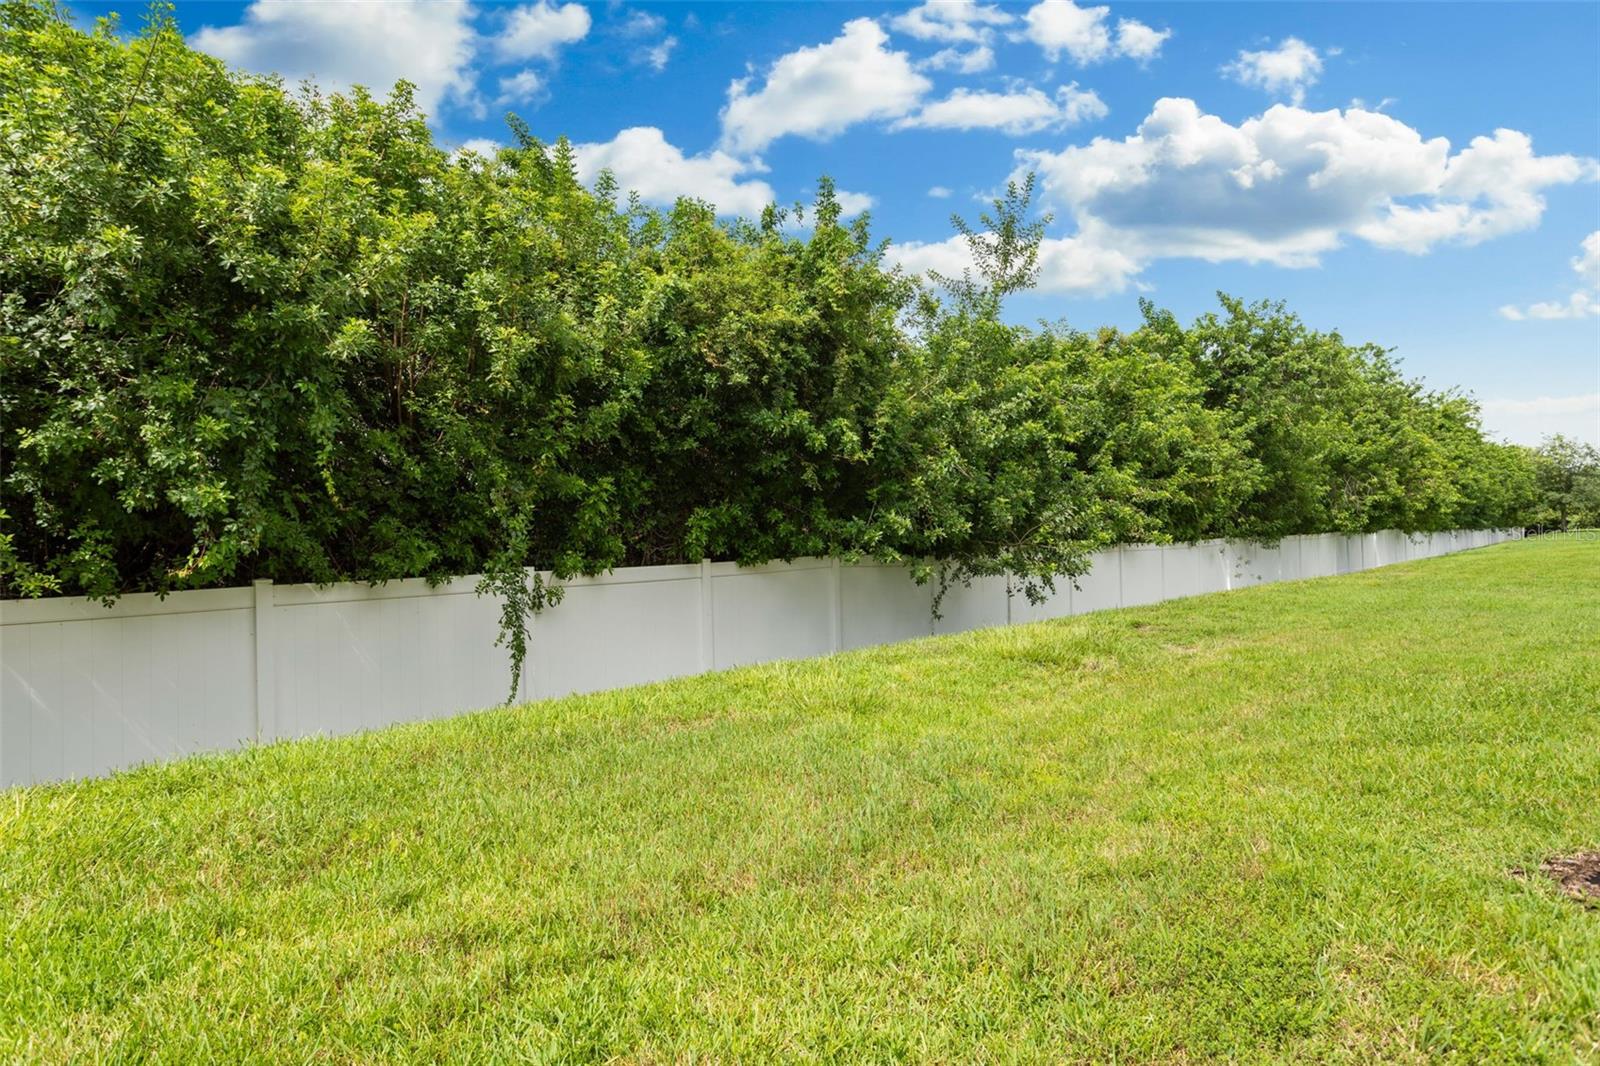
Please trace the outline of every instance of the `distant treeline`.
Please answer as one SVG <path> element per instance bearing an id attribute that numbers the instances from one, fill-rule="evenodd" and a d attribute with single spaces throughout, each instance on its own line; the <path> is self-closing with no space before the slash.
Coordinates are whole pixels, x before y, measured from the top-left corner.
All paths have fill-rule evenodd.
<path id="1" fill-rule="evenodd" d="M 1007 571 L 1034 585 L 1080 570 L 1087 552 L 1111 542 L 1516 525 L 1531 519 L 1540 500 L 1533 453 L 1484 439 L 1473 402 L 1405 380 L 1382 349 L 1311 329 L 1280 305 L 1231 300 L 1189 326 L 1151 306 L 1135 331 L 1021 327 L 1001 321 L 1002 297 L 1031 283 L 1041 226 L 1029 216 L 1030 185 L 1014 188 L 969 236 L 978 266 L 970 276 L 924 284 L 888 268 L 863 219 L 846 224 L 827 180 L 810 210 L 728 223 L 694 200 L 661 212 L 578 183 L 567 144 L 542 145 L 516 124 L 519 143 L 488 159 L 438 149 L 404 84 L 387 99 L 295 93 L 188 49 L 173 25 L 157 18 L 136 38 L 77 30 L 46 3 L 0 5 L 0 416 L 4 453 L 0 563 L 6 595 L 115 593 L 241 583 L 255 577 L 317 582 L 486 573 L 518 613 L 542 605 L 547 590 L 523 582 L 525 565 L 567 574 L 707 557 L 747 562 L 830 554 L 947 562 L 946 578 Z"/>

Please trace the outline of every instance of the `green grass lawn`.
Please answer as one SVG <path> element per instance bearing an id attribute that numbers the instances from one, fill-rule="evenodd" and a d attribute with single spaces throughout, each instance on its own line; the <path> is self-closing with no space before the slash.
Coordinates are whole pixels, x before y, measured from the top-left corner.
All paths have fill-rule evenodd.
<path id="1" fill-rule="evenodd" d="M 1287 584 L 522 707 L 339 740 L 300 742 L 148 769 L 101 782 L 0 793 L 0 1058 L 32 1060 L 531 1061 L 983 1060 L 1600 1060 L 1600 912 L 1564 898 L 1543 876 L 1510 876 L 1552 854 L 1600 846 L 1600 542 L 1550 540 L 1511 544 L 1334 579 Z"/>

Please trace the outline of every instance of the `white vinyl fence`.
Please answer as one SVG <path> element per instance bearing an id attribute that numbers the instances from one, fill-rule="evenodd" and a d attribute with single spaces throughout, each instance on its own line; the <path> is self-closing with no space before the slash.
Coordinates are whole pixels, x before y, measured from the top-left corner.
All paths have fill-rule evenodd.
<path id="1" fill-rule="evenodd" d="M 337 734 L 460 713 L 502 702 L 510 684 L 507 652 L 497 646 L 499 603 L 474 593 L 474 577 L 431 588 L 422 580 L 328 586 L 272 585 L 123 597 L 110 609 L 85 599 L 0 600 L 0 787 L 73 779 L 181 755 L 316 734 Z M 1345 573 L 1514 539 L 1520 532 L 1493 529 L 1409 537 L 1400 533 L 1290 537 L 1273 547 L 1221 541 L 1165 546 L 1124 546 L 1099 553 L 1090 572 L 1037 606 L 996 578 L 949 590 L 938 622 L 931 620 L 931 586 L 916 586 L 901 567 L 812 560 L 750 568 L 720 563 L 628 568 L 567 583 L 565 601 L 534 619 L 521 698 L 531 699 L 612 688 L 778 659 L 798 658 L 921 636 L 1051 618 L 1278 581 Z"/>

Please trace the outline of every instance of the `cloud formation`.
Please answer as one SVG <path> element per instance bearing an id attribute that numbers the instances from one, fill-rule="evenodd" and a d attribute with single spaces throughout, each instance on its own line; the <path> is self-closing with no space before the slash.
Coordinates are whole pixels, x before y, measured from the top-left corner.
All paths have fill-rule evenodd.
<path id="1" fill-rule="evenodd" d="M 1158 56 L 1171 31 L 1155 29 L 1135 19 L 1120 18 L 1114 28 L 1110 21 L 1110 8 L 1106 6 L 1080 6 L 1070 0 L 1042 0 L 1027 11 L 1021 37 L 1036 43 L 1053 62 L 1065 53 L 1076 64 L 1085 66 L 1120 57 L 1146 62 Z"/>
<path id="2" fill-rule="evenodd" d="M 631 60 L 636 64 L 649 67 L 658 73 L 665 69 L 679 41 L 675 35 L 665 34 L 667 22 L 663 16 L 635 9 L 629 13 L 627 18 L 613 28 L 613 32 L 620 36 L 638 42 L 632 47 Z"/>
<path id="3" fill-rule="evenodd" d="M 991 69 L 995 64 L 995 53 L 990 45 L 980 45 L 964 51 L 956 47 L 945 48 L 918 62 L 917 68 L 927 70 L 947 70 L 965 74 L 979 73 Z"/>
<path id="4" fill-rule="evenodd" d="M 467 153 L 474 153 L 482 157 L 486 160 L 492 160 L 503 145 L 499 142 L 489 138 L 471 138 L 461 143 L 455 150 L 454 155 L 458 157 Z"/>
<path id="5" fill-rule="evenodd" d="M 998 27 L 1010 25 L 1017 20 L 997 6 L 980 4 L 974 0 L 927 0 L 923 3 L 889 20 L 890 28 L 919 40 L 943 43 L 948 46 L 917 63 L 920 69 L 945 70 L 969 74 L 991 69 L 995 63 L 994 45 Z"/>
<path id="6" fill-rule="evenodd" d="M 995 27 L 1009 25 L 1015 21 L 1014 17 L 997 6 L 985 5 L 972 0 L 929 0 L 889 20 L 891 28 L 920 40 L 957 44 L 987 45 L 993 42 Z"/>
<path id="7" fill-rule="evenodd" d="M 1536 320 L 1581 319 L 1600 314 L 1600 231 L 1595 231 L 1582 240 L 1580 254 L 1571 260 L 1571 267 L 1580 278 L 1580 286 L 1563 302 L 1540 302 L 1521 308 L 1514 305 L 1501 306 L 1499 313 L 1511 321 Z"/>
<path id="8" fill-rule="evenodd" d="M 1223 74 L 1242 85 L 1263 89 L 1272 94 L 1288 98 L 1297 106 L 1303 103 L 1306 89 L 1317 81 L 1323 69 L 1323 61 L 1317 50 L 1298 38 L 1292 36 L 1284 39 L 1275 49 L 1256 51 L 1241 50 L 1236 59 L 1222 68 Z"/>
<path id="9" fill-rule="evenodd" d="M 1164 43 L 1172 35 L 1170 30 L 1157 30 L 1141 22 L 1131 19 L 1120 19 L 1117 25 L 1116 50 L 1118 54 L 1142 63 L 1157 57 Z"/>
<path id="10" fill-rule="evenodd" d="M 401 79 L 415 84 L 417 102 L 423 111 L 435 115 L 446 99 L 467 103 L 474 93 L 472 8 L 466 2 L 408 3 L 397 0 L 373 0 L 361 3 L 302 3 L 291 0 L 255 0 L 245 8 L 241 22 L 225 27 L 204 26 L 190 37 L 191 46 L 246 70 L 280 75 L 290 82 L 313 80 L 326 91 L 346 91 L 358 83 L 382 95 Z"/>
<path id="11" fill-rule="evenodd" d="M 301 2 L 297 0 L 254 0 L 244 10 L 240 21 L 230 26 L 204 26 L 189 38 L 192 46 L 246 70 L 280 75 L 290 82 L 310 80 L 326 91 L 344 92 L 359 84 L 382 96 L 400 79 L 413 83 L 419 108 L 435 118 L 446 104 L 482 114 L 485 101 L 478 91 L 478 61 L 486 56 L 505 64 L 553 60 L 562 48 L 586 36 L 592 23 L 587 8 L 575 2 L 556 5 L 544 0 L 508 9 L 498 31 L 485 37 L 473 24 L 481 12 L 465 0 L 362 0 L 358 2 Z M 496 105 L 526 103 L 536 98 L 545 81 L 532 68 L 499 73 Z"/>
<path id="12" fill-rule="evenodd" d="M 1527 135 L 1503 128 L 1453 154 L 1445 137 L 1428 138 L 1391 116 L 1356 109 L 1313 112 L 1280 104 L 1235 126 L 1182 98 L 1159 99 L 1135 133 L 1121 140 L 1099 138 L 1058 151 L 1017 151 L 1017 173 L 1037 171 L 1046 203 L 1063 209 L 1085 235 L 1098 235 L 1143 262 L 1172 257 L 1263 262 L 1290 267 L 1311 266 L 1353 237 L 1381 247 L 1420 254 L 1441 243 L 1469 245 L 1536 225 L 1544 209 L 1543 188 L 1595 177 L 1596 163 L 1568 155 L 1537 156 Z"/>
<path id="13" fill-rule="evenodd" d="M 732 82 L 722 117 L 724 147 L 735 153 L 759 152 L 776 139 L 790 134 L 823 141 L 864 120 L 896 118 L 912 111 L 931 87 L 931 82 L 915 70 L 906 52 L 888 49 L 888 36 L 874 20 L 862 18 L 846 23 L 838 37 L 824 44 L 802 48 L 778 58 L 766 73 L 760 87 L 752 89 L 753 76 Z"/>
<path id="14" fill-rule="evenodd" d="M 845 190 L 835 188 L 835 195 L 840 207 L 842 216 L 847 218 L 856 216 L 876 205 L 876 198 L 870 194 Z"/>
<path id="15" fill-rule="evenodd" d="M 1033 87 L 1019 87 L 1005 93 L 958 88 L 942 100 L 928 103 L 917 112 L 896 121 L 891 129 L 923 128 L 968 130 L 991 128 L 1014 136 L 1061 128 L 1105 117 L 1109 110 L 1097 94 L 1072 83 L 1059 87 L 1054 98 Z"/>
<path id="16" fill-rule="evenodd" d="M 624 192 L 637 192 L 645 202 L 669 206 L 681 197 L 692 197 L 712 203 L 720 213 L 755 216 L 776 199 L 772 189 L 765 181 L 750 179 L 750 175 L 766 171 L 762 164 L 717 150 L 690 157 L 666 140 L 660 128 L 644 126 L 621 130 L 610 142 L 575 144 L 574 151 L 579 179 L 590 185 L 603 169 L 611 172 Z"/>
<path id="17" fill-rule="evenodd" d="M 636 9 L 629 12 L 627 17 L 616 30 L 623 35 L 630 37 L 652 37 L 663 33 L 666 27 L 666 19 L 661 15 Z"/>
<path id="18" fill-rule="evenodd" d="M 513 8 L 503 28 L 493 39 L 493 49 L 501 59 L 517 61 L 536 59 L 548 60 L 553 58 L 562 48 L 584 38 L 591 28 L 591 15 L 582 4 L 573 2 L 556 5 L 546 0 Z"/>
<path id="19" fill-rule="evenodd" d="M 526 69 L 513 74 L 500 78 L 498 84 L 499 94 L 496 99 L 496 104 L 501 106 L 528 103 L 538 98 L 544 84 L 540 76 L 534 70 Z"/>
<path id="20" fill-rule="evenodd" d="M 1035 171 L 1040 182 L 1042 204 L 1075 232 L 1047 237 L 1041 248 L 1039 290 L 1102 294 L 1126 289 L 1152 262 L 1172 258 L 1268 263 L 1289 268 L 1317 266 L 1322 256 L 1354 240 L 1419 255 L 1441 244 L 1469 245 L 1537 225 L 1544 211 L 1543 189 L 1595 178 L 1600 171 L 1595 161 L 1568 155 L 1537 155 L 1527 135 L 1503 128 L 1455 152 L 1446 138 L 1428 138 L 1393 117 L 1359 109 L 1313 112 L 1280 104 L 1236 125 L 1204 112 L 1191 99 L 1160 99 L 1133 134 L 1119 140 L 1101 137 L 1056 151 L 1018 150 L 1013 179 Z M 897 245 L 891 256 L 908 269 L 958 275 L 969 260 L 962 240 Z M 1565 303 L 1510 310 L 1508 317 L 1559 317 L 1596 313 L 1588 295 Z M 1574 266 L 1591 292 L 1600 271 L 1600 232 L 1588 237 Z"/>
<path id="21" fill-rule="evenodd" d="M 679 42 L 676 36 L 668 36 L 654 44 L 645 47 L 636 57 L 657 72 L 664 70 L 667 65 L 671 55 Z"/>

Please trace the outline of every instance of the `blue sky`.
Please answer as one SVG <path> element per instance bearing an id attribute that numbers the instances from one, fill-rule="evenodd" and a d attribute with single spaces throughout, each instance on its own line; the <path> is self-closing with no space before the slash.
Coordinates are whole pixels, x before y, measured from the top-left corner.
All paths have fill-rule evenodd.
<path id="1" fill-rule="evenodd" d="M 515 110 L 541 137 L 569 136 L 587 176 L 604 166 L 653 201 L 697 194 L 734 213 L 805 198 L 819 174 L 830 174 L 908 268 L 960 268 L 948 220 L 952 210 L 972 217 L 1009 176 L 1036 171 L 1051 224 L 1039 290 L 1013 302 L 1013 317 L 1130 326 L 1145 295 L 1187 318 L 1213 306 L 1216 289 L 1247 298 L 1282 298 L 1314 325 L 1395 348 L 1407 371 L 1436 387 L 1460 386 L 1482 401 L 1490 430 L 1529 443 L 1554 430 L 1600 440 L 1600 4 L 1219 4 L 893 3 L 408 3 L 401 0 L 257 0 L 177 4 L 177 18 L 194 45 L 248 69 L 314 78 L 328 87 L 413 80 L 442 144 L 485 147 L 508 138 L 502 115 Z M 143 4 L 74 4 L 84 17 L 118 9 L 135 24 Z"/>

